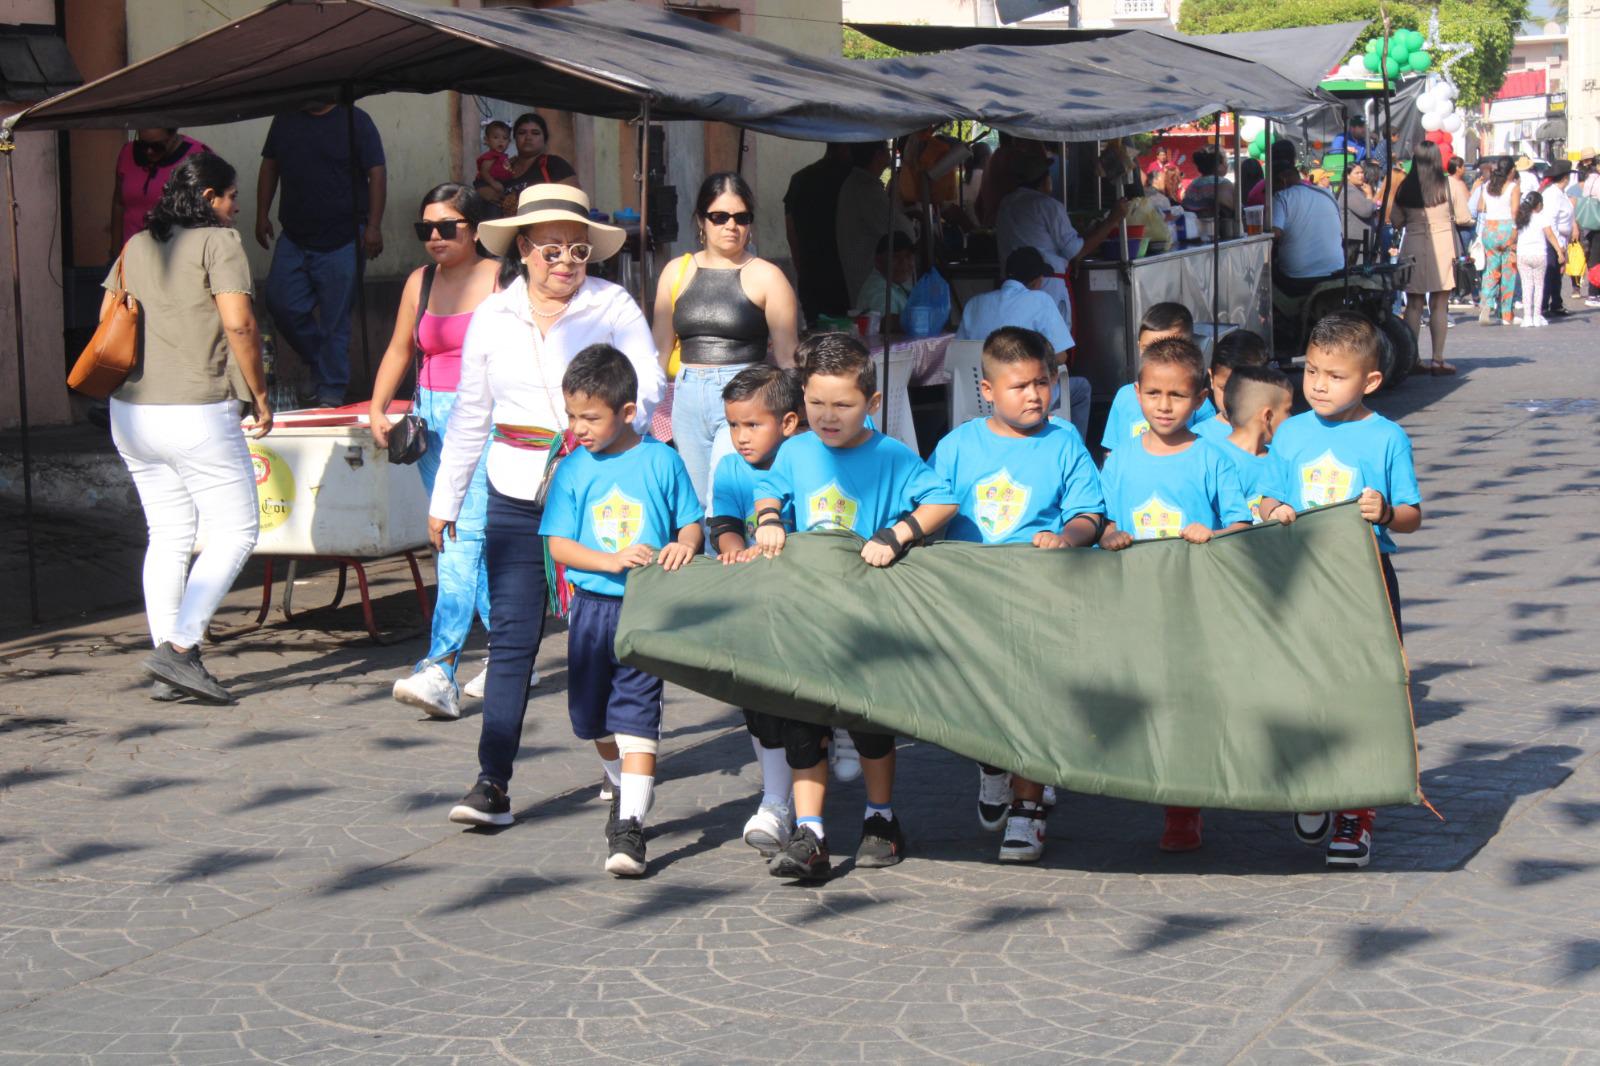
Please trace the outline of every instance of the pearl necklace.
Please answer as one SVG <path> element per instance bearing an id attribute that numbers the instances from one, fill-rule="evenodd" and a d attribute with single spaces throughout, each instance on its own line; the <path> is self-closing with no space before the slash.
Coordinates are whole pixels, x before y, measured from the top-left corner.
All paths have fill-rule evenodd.
<path id="1" fill-rule="evenodd" d="M 559 308 L 553 311 L 542 311 L 535 306 L 533 302 L 534 298 L 530 288 L 528 299 L 528 305 L 531 313 L 535 316 L 542 319 L 553 319 L 558 317 L 568 309 L 570 301 L 570 296 L 567 302 L 563 302 Z"/>

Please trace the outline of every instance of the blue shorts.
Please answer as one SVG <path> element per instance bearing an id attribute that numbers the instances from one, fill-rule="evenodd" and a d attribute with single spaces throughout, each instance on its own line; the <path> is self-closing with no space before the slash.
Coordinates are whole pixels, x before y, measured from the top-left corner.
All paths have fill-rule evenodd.
<path id="1" fill-rule="evenodd" d="M 569 715 L 575 737 L 590 741 L 617 734 L 659 740 L 662 714 L 663 680 L 618 662 L 613 648 L 622 604 L 621 598 L 605 596 L 576 589 L 572 598 L 568 621 L 568 673 Z"/>

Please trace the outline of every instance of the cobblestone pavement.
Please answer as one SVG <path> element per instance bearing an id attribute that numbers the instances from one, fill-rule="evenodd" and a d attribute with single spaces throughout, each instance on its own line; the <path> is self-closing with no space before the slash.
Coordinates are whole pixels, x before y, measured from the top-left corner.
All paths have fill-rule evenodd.
<path id="1" fill-rule="evenodd" d="M 424 721 L 387 699 L 388 684 L 421 648 L 341 643 L 360 632 L 348 608 L 325 630 L 274 627 L 218 646 L 208 661 L 244 698 L 231 710 L 148 703 L 138 673 L 142 618 L 128 613 L 23 636 L 0 646 L 0 1056 L 10 1061 L 386 1063 L 883 1061 L 1268 1063 L 1600 1061 L 1600 707 L 1594 695 L 1600 563 L 1596 318 L 1586 315 L 1539 332 L 1458 326 L 1450 336 L 1461 378 L 1413 380 L 1379 404 L 1413 433 L 1427 502 L 1425 530 L 1404 540 L 1400 562 L 1426 792 L 1447 820 L 1415 808 L 1382 812 L 1371 868 L 1335 875 L 1290 838 L 1282 816 L 1211 812 L 1204 851 L 1181 857 L 1157 853 L 1160 811 L 1131 803 L 1064 796 L 1040 867 L 1000 868 L 974 820 L 972 767 L 926 744 L 903 748 L 898 806 L 913 833 L 912 858 L 890 871 L 852 871 L 817 889 L 773 881 L 737 834 L 755 799 L 750 744 L 730 709 L 672 690 L 648 880 L 624 883 L 604 876 L 597 760 L 569 736 L 564 713 L 564 639 L 548 641 L 512 796 L 520 821 L 502 833 L 464 832 L 443 820 L 447 805 L 471 783 L 478 721 Z M 853 851 L 860 785 L 836 788 L 830 813 L 836 848 Z M 391 573 L 382 587 L 390 616 L 410 607 Z M 227 609 L 239 616 L 255 594 L 239 591 Z"/>

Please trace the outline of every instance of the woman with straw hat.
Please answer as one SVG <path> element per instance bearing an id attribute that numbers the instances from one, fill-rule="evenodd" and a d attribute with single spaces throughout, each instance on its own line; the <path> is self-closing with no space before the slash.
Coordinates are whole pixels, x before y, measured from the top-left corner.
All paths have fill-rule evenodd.
<path id="1" fill-rule="evenodd" d="M 587 264 L 615 255 L 625 242 L 622 229 L 590 221 L 588 197 L 580 190 L 563 184 L 538 184 L 521 191 L 513 216 L 481 222 L 477 237 L 488 251 L 503 258 L 513 276 L 501 291 L 485 299 L 475 311 L 464 340 L 456 405 L 450 418 L 430 506 L 429 532 L 436 549 L 454 532 L 454 523 L 486 442 L 489 495 L 485 542 L 490 599 L 490 652 L 479 751 L 478 782 L 450 812 L 450 820 L 471 825 L 507 825 L 513 821 L 507 791 L 520 738 L 529 680 L 542 636 L 547 592 L 542 541 L 537 534 L 542 515 L 541 486 L 567 425 L 560 383 L 567 366 L 584 347 L 609 343 L 625 354 L 639 378 L 636 427 L 644 432 L 666 386 L 650 330 L 638 306 L 621 286 L 587 275 Z"/>

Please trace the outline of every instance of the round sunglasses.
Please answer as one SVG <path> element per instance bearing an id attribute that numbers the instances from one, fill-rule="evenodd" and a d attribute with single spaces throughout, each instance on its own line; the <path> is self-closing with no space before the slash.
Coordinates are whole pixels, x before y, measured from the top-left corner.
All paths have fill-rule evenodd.
<path id="1" fill-rule="evenodd" d="M 725 225 L 731 220 L 739 226 L 750 226 L 755 218 L 753 212 L 747 211 L 732 213 L 725 211 L 710 211 L 702 214 L 703 218 L 710 223 L 717 226 Z"/>
<path id="2" fill-rule="evenodd" d="M 456 238 L 459 227 L 467 224 L 465 219 L 446 219 L 431 221 L 420 221 L 413 224 L 417 239 L 424 242 L 433 239 L 431 234 L 438 233 L 438 239 L 449 241 Z"/>

